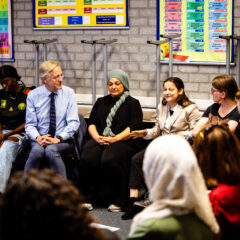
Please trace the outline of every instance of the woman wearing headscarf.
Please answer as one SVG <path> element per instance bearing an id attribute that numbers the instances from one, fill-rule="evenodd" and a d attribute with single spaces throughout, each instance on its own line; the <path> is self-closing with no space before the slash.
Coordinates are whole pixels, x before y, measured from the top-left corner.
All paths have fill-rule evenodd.
<path id="1" fill-rule="evenodd" d="M 110 200 L 109 211 L 118 212 L 124 209 L 128 193 L 128 183 L 130 163 L 130 159 L 136 152 L 140 150 L 141 142 L 131 139 L 129 135 L 131 131 L 141 128 L 143 115 L 139 101 L 129 95 L 129 82 L 128 75 L 122 70 L 116 69 L 109 72 L 107 86 L 110 94 L 104 97 L 99 98 L 94 105 L 90 115 L 88 132 L 92 138 L 84 144 L 81 156 L 83 177 L 82 184 L 82 191 L 85 196 L 88 203 L 92 203 L 94 199 L 102 196 L 106 201 Z M 85 204 L 90 211 L 92 208 L 92 204 Z M 99 185 L 104 187 L 99 189 Z"/>
<path id="2" fill-rule="evenodd" d="M 157 239 L 169 239 L 174 240 L 179 239 L 186 240 L 208 240 L 212 239 L 214 233 L 218 233 L 219 227 L 214 216 L 208 196 L 206 186 L 195 156 L 188 142 L 179 136 L 175 135 L 168 135 L 159 137 L 152 141 L 148 147 L 144 156 L 143 169 L 146 184 L 150 193 L 150 199 L 153 203 L 133 218 L 129 239 L 146 239 L 150 240 Z"/>

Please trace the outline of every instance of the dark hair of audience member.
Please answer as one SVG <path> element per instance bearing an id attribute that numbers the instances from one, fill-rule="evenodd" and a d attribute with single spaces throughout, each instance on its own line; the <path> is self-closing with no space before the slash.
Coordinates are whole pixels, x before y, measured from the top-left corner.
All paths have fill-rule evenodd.
<path id="1" fill-rule="evenodd" d="M 45 169 L 41 171 L 37 170 L 31 170 L 27 172 L 16 172 L 10 179 L 1 200 L 0 207 L 0 240 L 13 240 L 17 239 L 32 240 L 54 239 L 61 240 L 78 240 L 82 239 L 87 240 L 103 239 L 102 234 L 99 229 L 93 228 L 88 224 L 95 221 L 88 213 L 86 209 L 82 205 L 83 199 L 77 188 L 70 182 L 62 178 L 50 169 Z"/>
<path id="2" fill-rule="evenodd" d="M 240 146 L 239 142 L 237 138 L 226 126 L 220 125 L 210 125 L 201 130 L 196 138 L 193 147 L 199 163 L 201 169 L 208 185 L 210 188 L 211 183 L 215 183 L 214 185 L 218 183 L 229 184 L 236 184 L 240 183 L 240 163 L 239 159 L 240 155 Z"/>
<path id="3" fill-rule="evenodd" d="M 185 93 L 184 88 L 184 84 L 182 80 L 180 78 L 176 77 L 171 77 L 167 78 L 163 83 L 163 87 L 166 82 L 171 82 L 175 85 L 178 90 L 183 90 L 183 91 L 181 95 L 180 93 L 177 99 L 177 103 L 183 107 L 186 107 L 192 104 L 193 104 L 193 102 L 189 100 Z M 163 97 L 162 104 L 165 105 L 167 104 L 167 102 Z"/>

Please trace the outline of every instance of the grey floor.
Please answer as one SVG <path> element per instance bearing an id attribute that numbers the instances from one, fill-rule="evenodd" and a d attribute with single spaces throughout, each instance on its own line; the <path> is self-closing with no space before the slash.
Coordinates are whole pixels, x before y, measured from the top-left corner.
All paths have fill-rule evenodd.
<path id="1" fill-rule="evenodd" d="M 123 240 L 127 238 L 130 228 L 132 220 L 121 220 L 121 215 L 123 214 L 122 212 L 118 213 L 114 213 L 110 212 L 105 208 L 94 208 L 90 213 L 95 217 L 100 224 L 107 225 L 113 227 L 121 228 L 115 232 L 118 236 L 120 240 Z"/>

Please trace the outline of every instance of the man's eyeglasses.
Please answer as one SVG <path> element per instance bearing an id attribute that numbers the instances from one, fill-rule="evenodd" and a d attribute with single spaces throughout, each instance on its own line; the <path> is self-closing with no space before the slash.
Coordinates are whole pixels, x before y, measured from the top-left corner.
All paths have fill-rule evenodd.
<path id="1" fill-rule="evenodd" d="M 61 74 L 51 77 L 55 80 L 57 80 L 61 78 L 64 78 L 64 74 Z"/>

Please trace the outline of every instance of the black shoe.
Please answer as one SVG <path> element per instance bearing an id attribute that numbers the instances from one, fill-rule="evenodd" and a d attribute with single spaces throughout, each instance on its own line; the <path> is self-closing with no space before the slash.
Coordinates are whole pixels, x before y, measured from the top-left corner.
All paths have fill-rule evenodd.
<path id="1" fill-rule="evenodd" d="M 134 205 L 144 208 L 148 206 L 152 203 L 150 199 L 145 199 L 143 200 L 134 202 Z"/>
<path id="2" fill-rule="evenodd" d="M 126 211 L 121 217 L 122 220 L 127 220 L 131 219 L 144 208 L 137 206 L 134 204 L 136 200 L 140 200 L 137 198 L 129 198 L 127 207 Z"/>

